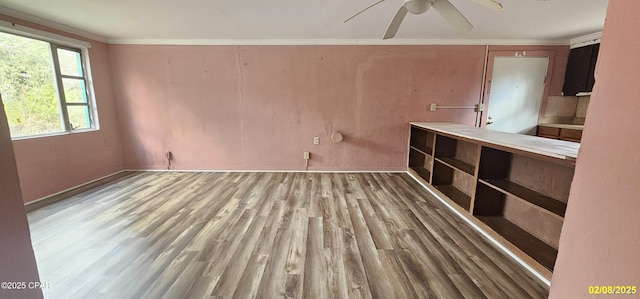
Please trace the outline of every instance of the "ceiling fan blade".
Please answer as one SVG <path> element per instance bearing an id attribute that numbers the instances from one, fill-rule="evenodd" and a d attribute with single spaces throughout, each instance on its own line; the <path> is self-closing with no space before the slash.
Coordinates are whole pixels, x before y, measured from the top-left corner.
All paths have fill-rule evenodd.
<path id="1" fill-rule="evenodd" d="M 344 23 L 345 23 L 359 15 L 369 9 L 385 1 L 386 0 L 381 0 L 369 6 L 352 16 L 344 21 Z"/>
<path id="2" fill-rule="evenodd" d="M 471 23 L 447 0 L 436 0 L 432 5 L 444 18 L 454 29 L 458 33 L 465 33 L 471 30 L 473 27 Z"/>
<path id="3" fill-rule="evenodd" d="M 401 6 L 388 27 L 388 28 L 383 38 L 384 39 L 389 39 L 395 36 L 402 22 L 408 11 L 405 5 Z"/>
<path id="4" fill-rule="evenodd" d="M 503 12 L 504 10 L 502 4 L 495 0 L 471 0 L 477 3 L 500 12 Z"/>

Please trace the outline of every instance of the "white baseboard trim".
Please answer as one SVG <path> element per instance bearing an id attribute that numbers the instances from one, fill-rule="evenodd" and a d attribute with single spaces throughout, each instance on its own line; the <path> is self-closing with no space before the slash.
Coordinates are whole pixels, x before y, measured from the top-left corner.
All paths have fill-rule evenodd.
<path id="1" fill-rule="evenodd" d="M 75 186 L 66 189 L 46 196 L 37 199 L 32 201 L 30 201 L 24 204 L 25 206 L 32 205 L 36 204 L 42 201 L 44 201 L 50 198 L 61 194 L 72 190 L 78 188 L 88 185 L 95 182 L 109 177 L 115 175 L 119 174 L 128 170 L 121 170 L 116 172 L 115 172 L 95 179 Z"/>
<path id="2" fill-rule="evenodd" d="M 478 226 L 466 216 L 450 205 L 448 202 L 432 191 L 430 187 L 426 185 L 414 176 L 409 172 L 406 173 L 413 178 L 417 182 L 421 185 L 430 193 L 442 203 L 450 210 L 472 227 L 472 228 L 480 233 L 487 239 L 512 258 L 530 272 L 536 277 L 548 286 L 550 286 L 551 282 L 526 263 L 511 251 Z"/>

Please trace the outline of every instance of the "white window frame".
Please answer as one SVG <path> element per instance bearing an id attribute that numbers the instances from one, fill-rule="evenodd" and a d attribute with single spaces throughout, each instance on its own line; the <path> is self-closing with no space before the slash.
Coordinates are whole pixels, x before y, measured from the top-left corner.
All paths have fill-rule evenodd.
<path id="1" fill-rule="evenodd" d="M 58 132 L 12 137 L 12 140 L 28 139 L 54 136 L 86 132 L 95 131 L 99 130 L 99 123 L 91 70 L 90 66 L 89 51 L 91 44 L 87 42 L 56 34 L 45 31 L 39 30 L 9 22 L 0 20 L 0 31 L 2 32 L 34 39 L 50 43 L 51 55 L 55 73 L 55 81 L 60 109 L 61 119 L 64 124 L 64 132 Z M 80 53 L 83 73 L 82 77 L 78 76 L 62 75 L 60 68 L 57 49 L 74 51 Z M 87 103 L 67 103 L 64 92 L 63 82 L 63 78 L 67 78 L 79 80 L 84 80 L 87 99 Z M 69 120 L 67 106 L 84 106 L 88 107 L 90 121 L 92 127 L 83 129 L 73 129 Z"/>

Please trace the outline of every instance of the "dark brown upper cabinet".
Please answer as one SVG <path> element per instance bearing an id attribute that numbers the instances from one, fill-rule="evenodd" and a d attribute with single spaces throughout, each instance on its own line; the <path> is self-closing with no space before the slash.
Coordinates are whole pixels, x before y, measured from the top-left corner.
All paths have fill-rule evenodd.
<path id="1" fill-rule="evenodd" d="M 594 74 L 599 48 L 599 43 L 587 46 L 571 49 L 568 61 L 565 75 L 565 79 L 563 87 L 563 94 L 566 96 L 574 96 L 578 93 L 583 92 L 591 92 L 595 83 Z"/>

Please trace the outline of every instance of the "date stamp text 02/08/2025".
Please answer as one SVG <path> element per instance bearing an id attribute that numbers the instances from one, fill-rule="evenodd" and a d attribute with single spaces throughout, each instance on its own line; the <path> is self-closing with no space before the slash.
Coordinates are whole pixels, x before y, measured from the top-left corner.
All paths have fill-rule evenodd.
<path id="1" fill-rule="evenodd" d="M 637 294 L 637 286 L 624 286 L 602 285 L 593 285 L 588 287 L 588 293 L 593 295 L 604 294 L 613 294 L 628 295 L 632 295 Z"/>

